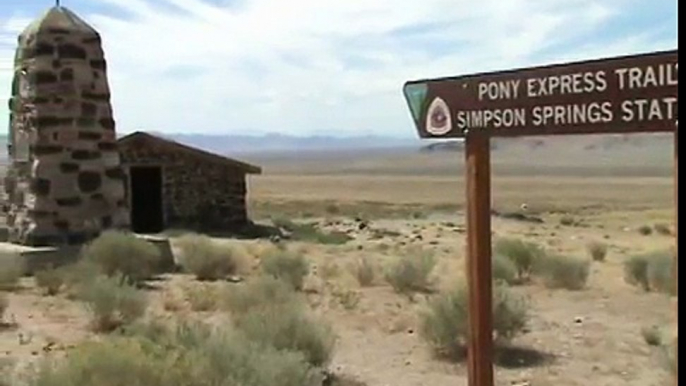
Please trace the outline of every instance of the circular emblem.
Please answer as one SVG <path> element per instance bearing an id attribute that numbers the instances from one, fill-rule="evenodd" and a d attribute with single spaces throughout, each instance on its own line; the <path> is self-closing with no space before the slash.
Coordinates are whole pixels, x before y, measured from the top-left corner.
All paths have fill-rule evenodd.
<path id="1" fill-rule="evenodd" d="M 437 98 L 432 101 L 429 107 L 426 118 L 426 131 L 430 134 L 438 136 L 444 135 L 452 130 L 452 122 L 449 109 L 446 103 L 441 98 Z"/>

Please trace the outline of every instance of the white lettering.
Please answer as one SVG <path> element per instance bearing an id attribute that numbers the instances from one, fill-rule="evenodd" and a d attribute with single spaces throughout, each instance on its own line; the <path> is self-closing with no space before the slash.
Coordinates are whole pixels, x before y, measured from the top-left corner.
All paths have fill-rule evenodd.
<path id="1" fill-rule="evenodd" d="M 675 97 L 666 97 L 658 99 L 643 99 L 627 100 L 623 102 L 621 106 L 622 112 L 622 118 L 623 122 L 641 121 L 672 120 L 676 118 L 675 114 L 677 110 L 678 99 Z"/>
<path id="2" fill-rule="evenodd" d="M 537 106 L 532 109 L 532 124 L 535 126 L 553 126 L 591 124 L 603 122 L 610 122 L 614 119 L 614 115 L 611 102 L 594 102 L 587 104 L 583 104 L 544 106 Z"/>
<path id="3" fill-rule="evenodd" d="M 521 80 L 517 79 L 515 80 L 493 82 L 484 82 L 479 84 L 478 89 L 478 96 L 479 100 L 489 99 L 487 100 L 516 99 L 518 96 L 518 90 Z"/>
<path id="4" fill-rule="evenodd" d="M 661 64 L 654 66 L 615 69 L 615 73 L 618 81 L 618 86 L 619 90 L 630 89 L 647 88 L 651 87 L 678 86 L 678 62 L 671 64 Z"/>
<path id="5" fill-rule="evenodd" d="M 628 70 L 627 68 L 621 68 L 615 70 L 615 74 L 617 75 L 619 89 L 622 90 L 626 87 L 625 76 Z"/>
<path id="6" fill-rule="evenodd" d="M 459 129 L 496 128 L 523 127 L 526 125 L 526 110 L 522 108 L 516 109 L 477 110 L 467 111 L 461 111 L 457 112 L 456 122 Z"/>

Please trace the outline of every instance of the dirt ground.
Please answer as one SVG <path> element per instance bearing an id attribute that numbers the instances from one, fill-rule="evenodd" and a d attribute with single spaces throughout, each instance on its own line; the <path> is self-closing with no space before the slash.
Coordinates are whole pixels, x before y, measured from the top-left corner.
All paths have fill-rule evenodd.
<path id="1" fill-rule="evenodd" d="M 673 227 L 673 186 L 669 177 L 635 176 L 607 178 L 578 176 L 549 178 L 521 175 L 495 181 L 495 206 L 515 208 L 525 201 L 543 223 L 533 223 L 493 217 L 494 236 L 514 236 L 539 243 L 551 251 L 588 258 L 587 242 L 600 240 L 610 246 L 606 262 L 593 262 L 588 286 L 581 291 L 551 290 L 536 282 L 512 288 L 528 297 L 532 310 L 526 333 L 515 340 L 496 368 L 496 385 L 565 386 L 663 386 L 672 383 L 661 349 L 646 344 L 640 329 L 658 325 L 670 334 L 676 333 L 676 297 L 643 291 L 624 282 L 622 263 L 629 255 L 674 246 L 674 236 L 655 233 L 643 236 L 636 229 L 643 225 L 667 224 Z M 453 208 L 448 211 L 425 211 L 416 218 L 372 217 L 368 228 L 359 231 L 350 213 L 312 214 L 302 221 L 316 222 L 321 228 L 348 231 L 355 239 L 341 246 L 291 242 L 291 247 L 300 249 L 314 265 L 304 287 L 312 309 L 330 322 L 339 338 L 331 369 L 354 377 L 369 386 L 451 386 L 467 384 L 465 363 L 450 363 L 434 358 L 418 333 L 418 316 L 426 301 L 424 294 L 410 299 L 395 293 L 381 278 L 371 287 L 359 287 L 348 267 L 361 256 L 369 257 L 381 268 L 393 257 L 417 245 L 434 252 L 439 260 L 433 276 L 440 288 L 449 288 L 464 277 L 464 217 Z M 251 181 L 252 204 L 260 207 L 259 218 L 279 215 L 280 205 L 307 212 L 309 202 L 348 205 L 412 205 L 415 211 L 461 200 L 463 190 L 461 179 L 454 177 L 344 175 L 298 176 L 268 173 Z M 30 278 L 23 279 L 21 288 L 8 294 L 10 303 L 6 318 L 18 327 L 0 330 L 0 372 L 4 363 L 26 363 L 87 339 L 98 339 L 88 328 L 88 314 L 81 305 L 62 296 L 43 297 Z M 172 299 L 183 299 L 184 288 L 202 285 L 186 275 L 167 275 L 149 295 L 154 299 L 149 317 L 166 318 L 177 313 L 209 318 L 213 312 L 193 312 L 183 300 L 178 310 L 165 306 Z M 224 243 L 241 244 L 249 263 L 270 241 L 219 240 Z M 573 226 L 561 225 L 562 215 L 572 216 L 581 223 Z"/>

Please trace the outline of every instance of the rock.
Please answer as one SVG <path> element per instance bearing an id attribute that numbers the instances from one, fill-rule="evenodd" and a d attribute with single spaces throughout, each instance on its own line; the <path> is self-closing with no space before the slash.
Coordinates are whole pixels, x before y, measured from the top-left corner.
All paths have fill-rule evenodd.
<path id="1" fill-rule="evenodd" d="M 575 317 L 574 320 L 575 323 L 578 324 L 582 324 L 583 322 L 583 317 Z"/>
<path id="2" fill-rule="evenodd" d="M 242 277 L 235 275 L 233 275 L 226 278 L 226 281 L 232 283 L 239 283 L 243 281 L 243 279 Z"/>

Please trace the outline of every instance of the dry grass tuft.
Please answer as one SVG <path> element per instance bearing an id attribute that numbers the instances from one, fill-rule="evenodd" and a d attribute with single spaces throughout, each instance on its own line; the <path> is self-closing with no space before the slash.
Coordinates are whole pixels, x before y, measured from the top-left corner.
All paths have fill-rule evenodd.
<path id="1" fill-rule="evenodd" d="M 593 261 L 597 261 L 600 262 L 605 261 L 607 254 L 607 244 L 600 242 L 594 241 L 587 244 L 587 250 Z"/>
<path id="2" fill-rule="evenodd" d="M 177 241 L 180 251 L 179 262 L 185 271 L 194 274 L 198 280 L 207 281 L 223 279 L 229 275 L 234 274 L 237 270 L 237 251 L 229 245 L 219 246 L 209 237 L 202 235 L 189 234 L 182 237 Z"/>
<path id="3" fill-rule="evenodd" d="M 385 277 L 387 282 L 393 287 L 396 292 L 404 294 L 410 294 L 416 292 L 431 292 L 433 288 L 433 284 L 431 280 L 431 274 L 437 262 L 435 256 L 429 252 L 416 250 L 415 253 L 411 252 L 396 259 L 388 268 Z"/>
<path id="4" fill-rule="evenodd" d="M 82 288 L 83 292 L 80 297 L 86 304 L 86 306 L 92 315 L 92 326 L 95 331 L 100 332 L 110 332 L 135 321 L 144 315 L 147 305 L 147 298 L 143 292 L 121 280 L 121 278 L 115 276 L 113 277 L 101 277 Z"/>
<path id="5" fill-rule="evenodd" d="M 11 291 L 16 289 L 22 276 L 25 274 L 25 266 L 21 257 L 21 256 L 14 254 L 0 254 L 0 291 Z"/>
<path id="6" fill-rule="evenodd" d="M 82 251 L 82 259 L 95 263 L 106 276 L 117 276 L 131 284 L 141 282 L 151 277 L 159 265 L 161 257 L 159 249 L 154 245 L 129 233 L 116 231 L 106 231 L 97 238 L 86 245 Z"/>
<path id="7" fill-rule="evenodd" d="M 185 290 L 186 298 L 190 304 L 191 310 L 198 312 L 212 311 L 218 308 L 219 302 L 219 294 L 216 288 L 209 286 L 190 286 Z"/>
<path id="8" fill-rule="evenodd" d="M 301 254 L 283 249 L 284 250 L 274 250 L 262 257 L 261 262 L 262 271 L 266 274 L 281 280 L 291 285 L 294 289 L 298 290 L 302 289 L 305 277 L 309 274 L 309 263 Z"/>
<path id="9" fill-rule="evenodd" d="M 363 287 L 368 287 L 374 284 L 375 279 L 377 275 L 377 270 L 376 266 L 372 263 L 371 259 L 367 257 L 361 257 L 354 262 L 350 267 L 351 271 L 353 275 L 356 279 L 359 284 Z"/>
<path id="10" fill-rule="evenodd" d="M 569 290 L 581 290 L 586 286 L 590 273 L 590 260 L 561 255 L 551 255 L 541 261 L 540 266 L 540 273 L 547 287 L 552 288 L 563 288 Z"/>
<path id="11" fill-rule="evenodd" d="M 464 359 L 469 330 L 468 325 L 468 301 L 467 290 L 463 285 L 452 290 L 442 293 L 431 300 L 427 308 L 421 315 L 421 336 L 432 348 L 438 356 L 456 360 Z M 497 285 L 494 289 L 493 316 L 493 324 L 496 342 L 503 343 L 509 341 L 518 334 L 522 333 L 528 320 L 529 307 L 523 298 L 514 295 L 506 285 Z"/>

